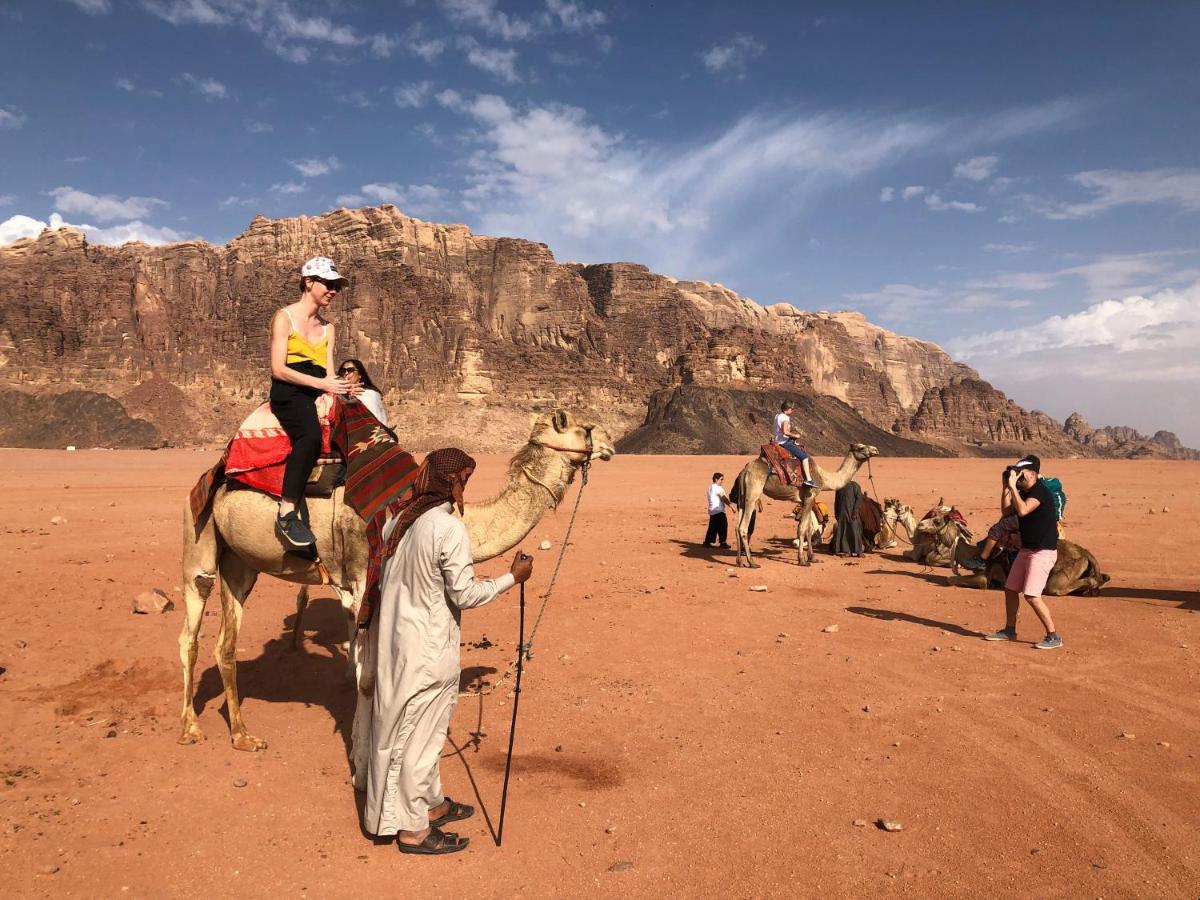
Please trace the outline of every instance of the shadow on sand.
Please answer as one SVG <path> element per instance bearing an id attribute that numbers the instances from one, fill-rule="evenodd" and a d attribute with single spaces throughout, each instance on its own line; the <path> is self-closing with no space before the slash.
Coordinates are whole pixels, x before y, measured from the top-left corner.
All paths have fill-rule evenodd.
<path id="1" fill-rule="evenodd" d="M 944 622 L 897 611 L 867 607 L 853 606 L 845 608 L 850 613 L 884 621 L 901 621 L 941 630 L 965 637 L 983 637 L 984 633 L 965 628 L 959 625 Z"/>
<path id="2" fill-rule="evenodd" d="M 237 684 L 242 701 L 251 699 L 277 703 L 303 703 L 307 706 L 322 706 L 329 712 L 335 731 L 341 736 L 348 756 L 350 749 L 352 724 L 356 702 L 355 687 L 347 673 L 348 661 L 342 646 L 347 637 L 346 616 L 339 601 L 330 597 L 312 600 L 305 613 L 306 644 L 314 644 L 328 651 L 329 655 L 291 649 L 291 633 L 295 620 L 295 612 L 284 618 L 286 633 L 267 642 L 259 656 L 253 659 L 239 659 L 237 663 Z M 199 715 L 208 702 L 223 697 L 224 693 L 217 667 L 213 663 L 198 678 L 194 705 Z M 228 709 L 222 702 L 221 714 L 228 726 Z M 252 720 L 249 731 L 256 733 Z"/>
<path id="3" fill-rule="evenodd" d="M 1098 596 L 1103 599 L 1126 600 L 1146 602 L 1153 601 L 1177 603 L 1178 609 L 1200 611 L 1200 591 L 1186 591 L 1162 589 L 1145 589 L 1107 586 L 1101 589 Z"/>

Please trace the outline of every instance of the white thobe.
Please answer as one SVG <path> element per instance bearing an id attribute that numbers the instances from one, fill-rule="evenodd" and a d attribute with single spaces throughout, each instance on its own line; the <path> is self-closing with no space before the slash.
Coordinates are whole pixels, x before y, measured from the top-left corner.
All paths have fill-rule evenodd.
<path id="1" fill-rule="evenodd" d="M 458 692 L 460 673 L 460 610 L 484 605 L 516 583 L 509 572 L 496 579 L 475 579 L 468 529 L 453 513 L 449 501 L 422 514 L 409 529 L 383 567 L 380 583 L 380 600 L 371 622 L 369 639 L 375 648 L 376 671 L 364 822 L 367 832 L 386 837 L 401 831 L 419 831 L 428 826 L 428 810 L 444 801 L 438 766 Z M 395 520 L 384 526 L 384 541 L 389 536 Z"/>

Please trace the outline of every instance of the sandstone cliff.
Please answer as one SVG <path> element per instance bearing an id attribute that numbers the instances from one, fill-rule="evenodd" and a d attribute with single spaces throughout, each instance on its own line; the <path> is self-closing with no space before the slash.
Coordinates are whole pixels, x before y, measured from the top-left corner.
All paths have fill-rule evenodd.
<path id="1" fill-rule="evenodd" d="M 526 437 L 530 413 L 557 403 L 592 412 L 618 437 L 644 425 L 652 393 L 692 385 L 734 390 L 785 390 L 796 396 L 834 397 L 875 428 L 956 452 L 985 452 L 1024 435 L 1057 452 L 1102 452 L 1067 438 L 1054 424 L 1020 410 L 933 344 L 892 334 L 854 313 L 808 313 L 785 304 L 763 307 L 719 285 L 670 279 L 633 263 L 560 264 L 543 243 L 475 235 L 465 226 L 426 223 L 384 206 L 272 221 L 260 216 L 224 248 L 196 241 L 158 247 L 89 245 L 80 232 L 62 228 L 0 248 L 0 383 L 29 392 L 57 392 L 76 387 L 113 395 L 174 443 L 222 441 L 267 388 L 267 326 L 274 309 L 295 299 L 298 263 L 315 254 L 330 255 L 352 280 L 330 311 L 338 332 L 338 355 L 363 358 L 381 388 L 401 434 L 416 450 L 455 441 L 473 450 L 505 449 Z"/>
<path id="2" fill-rule="evenodd" d="M 1200 459 L 1200 451 L 1185 447 L 1174 433 L 1160 429 L 1151 437 L 1144 436 L 1135 429 L 1123 426 L 1107 426 L 1094 430 L 1079 413 L 1072 413 L 1063 424 L 1063 431 L 1080 444 L 1102 455 L 1126 458 L 1157 458 Z"/>

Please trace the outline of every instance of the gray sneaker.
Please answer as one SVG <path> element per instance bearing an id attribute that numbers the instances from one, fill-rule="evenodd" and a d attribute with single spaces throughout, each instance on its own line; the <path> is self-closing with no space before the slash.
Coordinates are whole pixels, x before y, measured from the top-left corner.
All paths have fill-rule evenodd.
<path id="1" fill-rule="evenodd" d="M 1050 632 L 1042 640 L 1034 644 L 1034 648 L 1042 650 L 1056 649 L 1063 646 L 1063 642 L 1060 636 L 1055 632 Z"/>
<path id="2" fill-rule="evenodd" d="M 978 572 L 982 572 L 986 570 L 987 564 L 981 557 L 974 557 L 966 560 L 959 564 L 971 571 Z"/>
<path id="3" fill-rule="evenodd" d="M 1016 641 L 1017 637 L 1015 629 L 1003 628 L 995 632 L 984 636 L 984 640 L 991 641 Z"/>
<path id="4" fill-rule="evenodd" d="M 294 510 L 282 516 L 277 518 L 275 528 L 277 535 L 293 548 L 309 547 L 315 544 L 315 537 L 309 528 L 300 518 Z"/>

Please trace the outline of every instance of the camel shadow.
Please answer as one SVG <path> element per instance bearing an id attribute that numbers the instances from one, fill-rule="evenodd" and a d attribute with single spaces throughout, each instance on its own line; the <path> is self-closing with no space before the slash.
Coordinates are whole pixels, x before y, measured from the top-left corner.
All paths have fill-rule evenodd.
<path id="1" fill-rule="evenodd" d="M 867 607 L 853 606 L 845 608 L 848 612 L 870 618 L 886 621 L 901 621 L 946 631 L 955 634 L 965 637 L 975 637 L 982 638 L 984 634 L 955 624 L 943 622 L 897 611 Z"/>
<path id="2" fill-rule="evenodd" d="M 1177 608 L 1185 610 L 1200 611 L 1200 591 L 1190 591 L 1155 589 L 1143 589 L 1119 587 L 1105 587 L 1100 590 L 1098 596 L 1102 598 L 1120 600 L 1173 602 L 1179 604 Z"/>
<path id="3" fill-rule="evenodd" d="M 686 558 L 704 560 L 709 562 L 720 563 L 727 560 L 731 566 L 736 560 L 736 535 L 729 549 L 706 546 L 699 542 L 671 538 L 671 542 L 681 548 L 680 555 Z"/>
<path id="4" fill-rule="evenodd" d="M 242 702 L 250 699 L 278 703 L 302 703 L 306 706 L 322 706 L 331 714 L 334 730 L 342 737 L 348 757 L 351 748 L 353 716 L 356 704 L 356 690 L 352 679 L 347 676 L 348 661 L 342 645 L 346 638 L 346 615 L 339 601 L 333 598 L 322 598 L 311 601 L 304 614 L 304 628 L 307 635 L 306 644 L 314 644 L 328 651 L 328 655 L 311 652 L 306 647 L 298 651 L 291 650 L 292 631 L 295 621 L 295 612 L 284 618 L 285 634 L 267 641 L 258 658 L 237 660 L 237 683 Z M 224 697 L 224 692 L 218 669 L 214 662 L 198 678 L 194 704 L 199 716 L 210 701 Z M 221 713 L 228 727 L 228 706 L 222 702 Z"/>
<path id="5" fill-rule="evenodd" d="M 934 571 L 916 572 L 905 570 L 875 569 L 865 571 L 864 574 L 871 575 L 883 575 L 907 577 L 924 581 L 924 582 L 942 587 L 946 587 L 945 576 L 951 571 L 946 569 L 944 574 Z"/>

